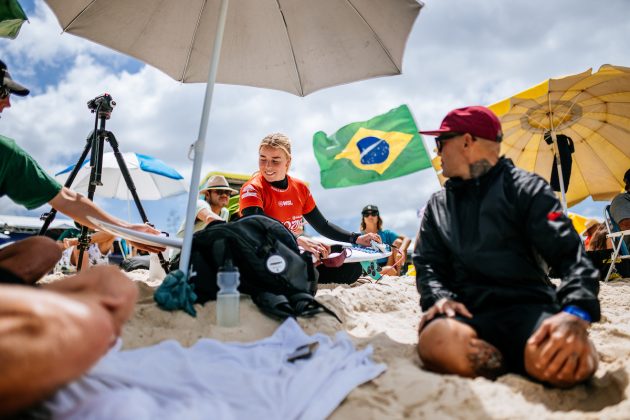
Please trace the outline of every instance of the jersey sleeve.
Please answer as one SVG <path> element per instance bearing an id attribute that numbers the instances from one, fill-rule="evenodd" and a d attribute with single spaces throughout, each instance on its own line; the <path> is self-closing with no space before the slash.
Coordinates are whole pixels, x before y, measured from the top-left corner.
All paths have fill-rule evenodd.
<path id="1" fill-rule="evenodd" d="M 304 199 L 303 203 L 304 201 L 302 212 L 303 214 L 307 214 L 311 212 L 316 206 L 316 204 L 308 186 L 304 185 L 302 185 Z"/>
<path id="2" fill-rule="evenodd" d="M 242 212 L 245 208 L 252 207 L 258 207 L 263 208 L 263 204 L 262 189 L 258 187 L 252 183 L 247 183 L 243 185 L 240 194 L 239 207 L 239 211 Z"/>

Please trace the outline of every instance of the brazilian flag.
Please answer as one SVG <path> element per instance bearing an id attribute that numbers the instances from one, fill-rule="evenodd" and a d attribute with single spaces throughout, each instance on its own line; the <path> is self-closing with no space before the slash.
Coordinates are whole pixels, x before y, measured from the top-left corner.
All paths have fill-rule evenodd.
<path id="1" fill-rule="evenodd" d="M 23 22 L 27 20 L 27 16 L 20 5 L 17 0 L 0 0 L 0 37 L 15 39 L 19 32 Z"/>
<path id="2" fill-rule="evenodd" d="M 337 188 L 391 179 L 431 167 L 431 162 L 413 118 L 407 106 L 403 105 L 367 121 L 348 124 L 329 137 L 322 130 L 314 134 L 313 141 L 314 153 L 320 167 L 321 183 L 324 188 Z"/>

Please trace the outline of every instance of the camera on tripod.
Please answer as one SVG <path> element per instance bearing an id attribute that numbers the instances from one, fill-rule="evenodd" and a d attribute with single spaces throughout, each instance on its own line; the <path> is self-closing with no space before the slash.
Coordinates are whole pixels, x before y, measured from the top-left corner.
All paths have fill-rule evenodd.
<path id="1" fill-rule="evenodd" d="M 102 118 L 109 119 L 111 113 L 116 105 L 116 103 L 113 99 L 109 94 L 105 93 L 94 98 L 87 102 L 88 109 L 93 113 L 98 111 L 98 116 Z"/>

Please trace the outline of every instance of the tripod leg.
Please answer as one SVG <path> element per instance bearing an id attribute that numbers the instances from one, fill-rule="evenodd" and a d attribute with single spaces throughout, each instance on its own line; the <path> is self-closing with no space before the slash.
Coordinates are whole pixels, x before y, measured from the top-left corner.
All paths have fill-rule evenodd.
<path id="1" fill-rule="evenodd" d="M 105 118 L 101 117 L 100 120 L 100 126 L 98 130 L 97 129 L 92 137 L 92 151 L 91 164 L 90 181 L 88 187 L 88 194 L 87 198 L 92 202 L 97 185 L 103 185 L 100 181 L 100 174 L 103 156 L 103 146 L 107 133 L 105 130 Z M 89 248 L 90 240 L 89 230 L 86 226 L 82 226 L 78 247 L 79 251 L 77 266 L 77 272 L 82 270 L 84 252 Z"/>
<path id="2" fill-rule="evenodd" d="M 115 157 L 124 179 L 127 187 L 131 194 L 142 219 L 143 223 L 150 224 L 141 202 L 138 196 L 135 185 L 130 175 L 126 164 L 122 155 L 119 150 L 118 143 L 113 133 L 108 131 L 107 136 L 109 142 L 114 152 Z M 157 254 L 161 265 L 165 271 L 168 271 L 168 263 L 164 258 L 161 252 Z"/>
<path id="3" fill-rule="evenodd" d="M 69 188 L 76 177 L 76 176 L 82 167 L 84 161 L 92 146 L 92 140 L 95 134 L 91 132 L 86 141 L 86 144 L 82 153 L 70 174 L 64 184 L 64 187 Z M 48 212 L 43 214 L 40 218 L 44 223 L 41 228 L 38 234 L 40 236 L 44 235 L 48 229 L 48 228 L 56 216 L 57 210 L 53 208 Z"/>

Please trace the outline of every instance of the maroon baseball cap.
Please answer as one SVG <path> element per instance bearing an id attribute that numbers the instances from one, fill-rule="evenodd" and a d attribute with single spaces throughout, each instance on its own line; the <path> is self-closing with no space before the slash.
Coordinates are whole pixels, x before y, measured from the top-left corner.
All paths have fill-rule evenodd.
<path id="1" fill-rule="evenodd" d="M 449 112 L 443 120 L 439 129 L 428 131 L 420 131 L 420 133 L 434 136 L 438 136 L 448 133 L 458 133 L 463 134 L 467 133 L 480 138 L 501 142 L 503 136 L 501 127 L 501 123 L 497 116 L 488 108 L 481 106 L 471 106 L 453 110 Z"/>

